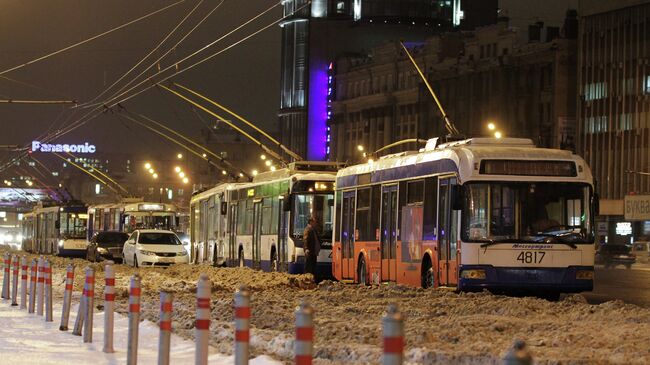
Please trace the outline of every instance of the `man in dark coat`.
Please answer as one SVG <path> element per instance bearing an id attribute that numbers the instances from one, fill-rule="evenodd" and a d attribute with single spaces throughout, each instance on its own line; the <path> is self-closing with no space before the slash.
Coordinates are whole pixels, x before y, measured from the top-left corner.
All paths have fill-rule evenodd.
<path id="1" fill-rule="evenodd" d="M 309 219 L 308 224 L 304 231 L 303 236 L 304 247 L 306 263 L 305 261 L 305 273 L 311 273 L 316 280 L 316 269 L 317 259 L 320 249 L 320 241 L 318 237 L 317 228 L 318 221 L 313 217 Z"/>

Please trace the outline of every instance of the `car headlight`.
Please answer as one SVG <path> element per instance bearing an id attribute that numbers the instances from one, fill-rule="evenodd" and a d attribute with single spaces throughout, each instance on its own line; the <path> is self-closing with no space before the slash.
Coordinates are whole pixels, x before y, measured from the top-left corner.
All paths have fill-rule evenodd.
<path id="1" fill-rule="evenodd" d="M 477 269 L 479 270 L 465 270 L 461 271 L 461 278 L 468 279 L 486 279 L 486 274 L 485 270 Z"/>
<path id="2" fill-rule="evenodd" d="M 156 256 L 156 253 L 151 251 L 142 250 L 138 251 L 143 255 L 152 256 Z"/>
<path id="3" fill-rule="evenodd" d="M 64 240 L 59 240 L 58 243 L 58 247 L 61 248 L 64 246 Z"/>
<path id="4" fill-rule="evenodd" d="M 108 250 L 107 249 L 102 247 L 98 247 L 97 250 L 99 253 L 104 254 L 108 253 Z"/>
<path id="5" fill-rule="evenodd" d="M 577 270 L 576 273 L 576 279 L 581 280 L 593 280 L 594 276 L 594 271 L 592 270 Z"/>

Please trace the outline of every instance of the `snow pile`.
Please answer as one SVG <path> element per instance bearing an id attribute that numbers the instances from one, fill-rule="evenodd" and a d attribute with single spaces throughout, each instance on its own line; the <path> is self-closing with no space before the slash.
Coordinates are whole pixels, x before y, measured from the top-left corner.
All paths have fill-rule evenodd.
<path id="1" fill-rule="evenodd" d="M 159 290 L 167 290 L 174 293 L 173 325 L 177 334 L 188 339 L 193 339 L 196 282 L 201 272 L 206 272 L 214 283 L 212 297 L 211 345 L 219 352 L 231 355 L 233 330 L 233 293 L 242 283 L 250 287 L 252 294 L 251 345 L 253 356 L 268 354 L 286 361 L 291 360 L 296 306 L 304 299 L 315 307 L 316 364 L 346 364 L 379 363 L 381 355 L 381 317 L 389 303 L 396 303 L 406 316 L 406 362 L 411 363 L 450 364 L 497 364 L 515 339 L 526 340 L 537 364 L 650 364 L 650 310 L 616 301 L 590 306 L 581 295 L 568 296 L 562 301 L 554 302 L 533 298 L 517 298 L 492 295 L 488 293 L 454 293 L 447 290 L 424 290 L 391 285 L 365 287 L 329 282 L 313 285 L 307 276 L 294 276 L 278 273 L 263 273 L 247 269 L 229 269 L 184 265 L 163 269 L 135 269 L 117 264 L 116 269 L 117 308 L 126 314 L 127 292 L 129 277 L 138 271 L 142 276 L 144 318 L 155 322 L 158 317 Z M 63 289 L 64 266 L 69 260 L 54 258 L 56 292 L 59 296 Z M 102 292 L 103 265 L 94 264 L 98 271 L 96 291 L 98 298 Z M 78 276 L 87 262 L 76 260 Z M 76 290 L 81 291 L 82 278 L 76 278 Z"/>

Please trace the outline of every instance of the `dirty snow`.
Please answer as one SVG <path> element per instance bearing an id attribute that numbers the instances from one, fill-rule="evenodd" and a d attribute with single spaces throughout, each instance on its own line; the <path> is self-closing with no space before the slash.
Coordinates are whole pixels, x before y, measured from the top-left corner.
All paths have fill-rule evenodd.
<path id="1" fill-rule="evenodd" d="M 116 265 L 117 311 L 126 313 L 129 277 L 138 271 L 142 276 L 143 298 L 143 318 L 153 322 L 158 319 L 159 290 L 174 292 L 174 329 L 176 334 L 189 340 L 194 338 L 195 285 L 200 273 L 207 273 L 213 282 L 212 305 L 211 344 L 219 353 L 232 354 L 233 312 L 233 293 L 242 284 L 248 285 L 252 294 L 252 356 L 268 355 L 283 361 L 291 361 L 294 324 L 294 309 L 303 299 L 316 308 L 316 364 L 351 364 L 378 363 L 381 355 L 381 317 L 388 303 L 396 303 L 406 316 L 406 344 L 405 359 L 407 363 L 450 364 L 499 364 L 501 358 L 516 338 L 527 342 L 537 364 L 650 364 L 650 310 L 616 301 L 595 305 L 587 304 L 581 295 L 572 295 L 557 303 L 535 298 L 513 298 L 486 293 L 458 294 L 445 290 L 424 290 L 391 285 L 364 287 L 327 282 L 315 286 L 306 275 L 293 276 L 281 273 L 263 273 L 244 268 L 215 268 L 203 265 L 181 265 L 165 269 L 135 269 L 122 265 Z M 53 258 L 55 295 L 60 297 L 63 290 L 64 269 L 69 259 Z M 103 287 L 103 264 L 91 264 L 97 271 L 96 303 L 100 306 Z M 89 263 L 76 259 L 75 290 L 81 291 L 83 268 Z"/>

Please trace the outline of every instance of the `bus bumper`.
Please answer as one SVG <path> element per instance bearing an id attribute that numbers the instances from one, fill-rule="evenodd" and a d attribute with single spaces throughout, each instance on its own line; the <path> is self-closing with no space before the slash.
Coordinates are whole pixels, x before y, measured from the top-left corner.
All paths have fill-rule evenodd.
<path id="1" fill-rule="evenodd" d="M 593 290 L 593 280 L 594 266 L 572 266 L 564 268 L 521 268 L 495 267 L 488 265 L 462 265 L 459 269 L 459 279 L 458 290 L 463 291 L 481 291 L 485 289 L 493 291 L 511 292 L 515 291 L 536 292 L 551 292 L 576 293 Z"/>

